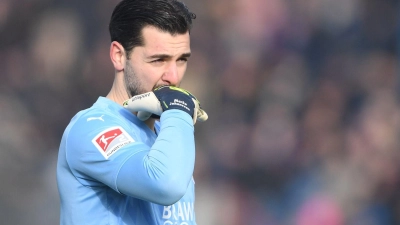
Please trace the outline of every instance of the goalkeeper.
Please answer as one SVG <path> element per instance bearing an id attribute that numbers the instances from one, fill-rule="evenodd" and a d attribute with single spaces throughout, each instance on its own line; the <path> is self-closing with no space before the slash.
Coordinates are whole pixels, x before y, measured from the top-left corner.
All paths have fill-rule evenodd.
<path id="1" fill-rule="evenodd" d="M 99 97 L 92 107 L 79 112 L 74 116 L 64 132 L 60 145 L 57 168 L 57 180 L 60 197 L 60 224 L 74 225 L 129 224 L 147 225 L 160 224 L 193 225 L 197 223 L 194 210 L 195 192 L 195 184 L 193 177 L 195 154 L 194 123 L 207 120 L 207 115 L 201 107 L 199 102 L 191 93 L 178 87 L 184 75 L 191 52 L 189 31 L 195 15 L 189 11 L 184 4 L 175 0 L 123 0 L 115 7 L 110 20 L 109 29 L 111 37 L 110 58 L 115 70 L 115 78 L 110 91 L 106 97 Z"/>

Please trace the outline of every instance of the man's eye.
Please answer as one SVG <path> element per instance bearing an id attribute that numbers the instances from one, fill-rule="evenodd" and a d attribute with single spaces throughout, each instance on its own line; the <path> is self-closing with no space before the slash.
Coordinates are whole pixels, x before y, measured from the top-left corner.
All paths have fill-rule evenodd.
<path id="1" fill-rule="evenodd" d="M 179 61 L 186 62 L 189 60 L 186 58 L 180 58 Z"/>
<path id="2" fill-rule="evenodd" d="M 151 61 L 152 62 L 163 62 L 165 60 L 163 59 L 158 59 Z"/>

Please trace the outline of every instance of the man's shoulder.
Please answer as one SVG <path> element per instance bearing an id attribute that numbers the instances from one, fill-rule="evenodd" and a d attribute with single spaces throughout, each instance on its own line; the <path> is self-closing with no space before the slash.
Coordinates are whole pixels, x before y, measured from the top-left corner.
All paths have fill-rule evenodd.
<path id="1" fill-rule="evenodd" d="M 138 132 L 136 126 L 127 120 L 117 112 L 101 107 L 91 107 L 81 111 L 74 116 L 63 135 L 63 139 L 66 144 L 65 145 L 66 151 L 75 152 L 75 158 L 81 157 L 80 155 L 89 152 L 97 152 L 97 150 L 103 150 L 103 153 L 107 153 L 108 149 L 112 149 L 113 145 L 121 144 L 132 143 L 138 140 Z"/>
<path id="2" fill-rule="evenodd" d="M 92 107 L 88 108 L 77 113 L 73 118 L 69 124 L 64 134 L 66 141 L 80 143 L 91 143 L 92 139 L 96 139 L 99 134 L 101 139 L 102 134 L 108 134 L 107 132 L 113 131 L 117 131 L 123 134 L 128 135 L 136 140 L 139 140 L 141 136 L 141 126 L 135 123 L 133 119 L 117 110 L 122 110 L 117 107 L 110 107 L 106 104 L 97 104 L 97 101 Z"/>
<path id="3" fill-rule="evenodd" d="M 103 125 L 109 123 L 117 123 L 123 119 L 120 114 L 99 99 L 99 100 L 95 102 L 92 106 L 77 113 L 72 119 L 70 125 L 72 124 L 76 125 L 77 124 L 84 124 L 85 126 L 98 125 L 102 126 Z"/>
<path id="4" fill-rule="evenodd" d="M 88 125 L 93 124 L 104 123 L 111 122 L 116 120 L 120 120 L 119 116 L 115 113 L 114 113 L 109 110 L 102 108 L 101 108 L 92 107 L 87 109 L 83 110 L 76 114 L 73 120 L 76 123 L 84 123 Z"/>

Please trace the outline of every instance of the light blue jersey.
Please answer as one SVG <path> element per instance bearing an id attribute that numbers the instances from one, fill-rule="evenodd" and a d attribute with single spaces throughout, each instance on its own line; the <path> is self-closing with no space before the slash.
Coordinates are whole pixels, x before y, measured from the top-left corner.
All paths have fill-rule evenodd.
<path id="1" fill-rule="evenodd" d="M 187 113 L 179 110 L 168 110 L 161 115 L 160 123 L 156 122 L 156 134 L 133 114 L 116 103 L 101 96 L 92 107 L 78 113 L 71 121 L 65 131 L 60 145 L 57 169 L 57 179 L 61 203 L 60 224 L 65 225 L 129 225 L 195 225 L 194 201 L 195 201 L 193 173 L 195 157 L 194 129 L 192 119 Z"/>

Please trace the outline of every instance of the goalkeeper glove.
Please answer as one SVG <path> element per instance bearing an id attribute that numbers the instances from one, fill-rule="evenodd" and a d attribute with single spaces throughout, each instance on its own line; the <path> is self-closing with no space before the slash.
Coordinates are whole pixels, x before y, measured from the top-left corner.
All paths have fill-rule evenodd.
<path id="1" fill-rule="evenodd" d="M 133 112 L 138 112 L 137 117 L 142 121 L 146 120 L 151 116 L 155 115 L 159 117 L 161 113 L 167 110 L 174 109 L 178 109 L 184 111 L 190 115 L 193 119 L 194 125 L 198 121 L 202 122 L 207 120 L 208 116 L 206 112 L 200 107 L 200 103 L 194 95 L 187 91 L 183 89 L 177 87 L 171 86 L 162 86 L 157 88 L 150 92 L 134 96 L 128 100 L 126 100 L 123 104 L 124 107 Z"/>

